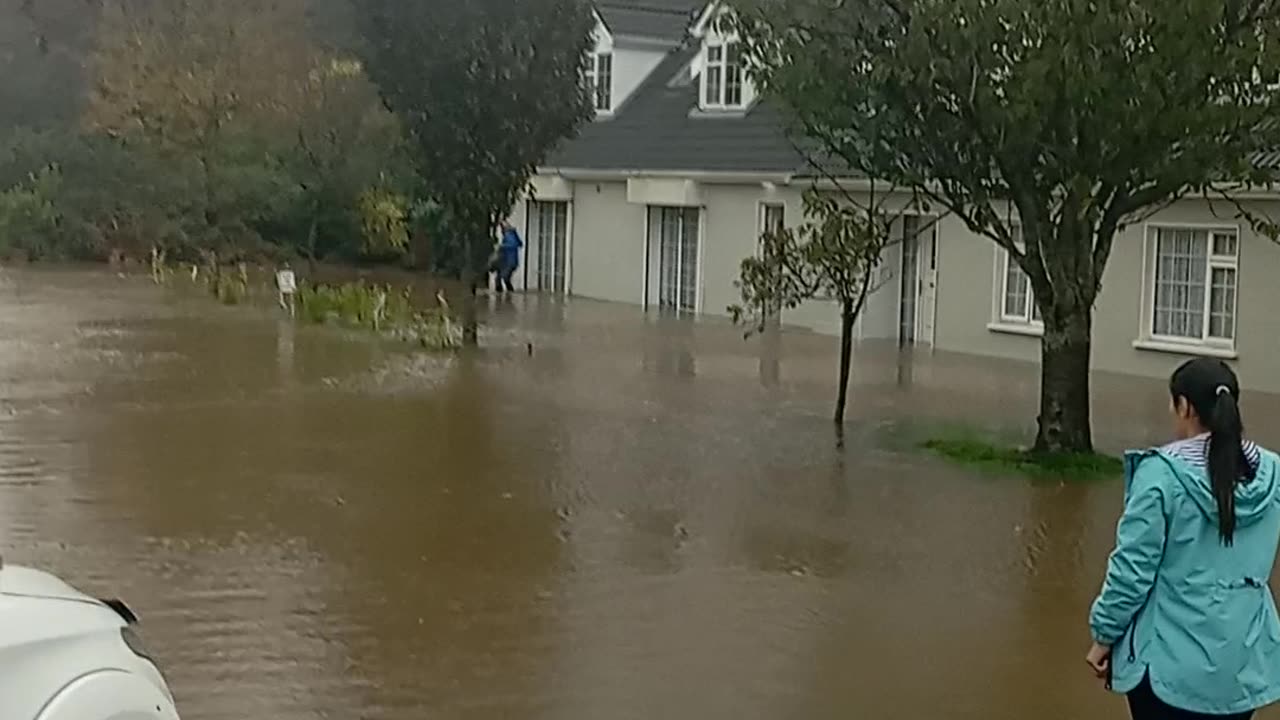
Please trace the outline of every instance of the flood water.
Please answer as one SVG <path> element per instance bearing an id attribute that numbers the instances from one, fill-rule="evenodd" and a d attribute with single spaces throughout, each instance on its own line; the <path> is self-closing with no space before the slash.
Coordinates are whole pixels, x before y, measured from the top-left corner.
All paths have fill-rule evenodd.
<path id="1" fill-rule="evenodd" d="M 538 718 L 574 720 L 799 718 L 962 719 L 1124 717 L 1122 702 L 1102 691 L 1084 666 L 1087 608 L 1097 587 L 1120 504 L 1119 482 L 1071 486 L 973 474 L 892 443 L 910 423 L 960 420 L 1010 432 L 1027 428 L 1034 414 L 1035 369 L 1020 364 L 864 347 L 858 351 L 851 423 L 839 439 L 828 420 L 836 350 L 831 338 L 799 333 L 775 342 L 747 342 L 728 324 L 649 319 L 632 307 L 521 298 L 494 306 L 483 352 L 458 359 L 418 354 L 336 330 L 294 327 L 261 309 L 220 307 L 205 299 L 102 271 L 0 271 L 0 551 L 7 561 L 46 567 L 89 592 L 122 596 L 135 606 L 187 719 Z M 1096 385 L 1099 441 L 1110 449 L 1162 438 L 1165 399 L 1160 383 L 1101 377 Z M 1280 440 L 1280 401 L 1251 396 L 1245 409 L 1261 440 Z"/>

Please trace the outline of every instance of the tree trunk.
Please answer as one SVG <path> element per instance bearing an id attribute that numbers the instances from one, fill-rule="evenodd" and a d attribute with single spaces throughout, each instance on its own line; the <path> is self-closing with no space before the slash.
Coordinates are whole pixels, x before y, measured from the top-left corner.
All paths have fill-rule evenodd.
<path id="1" fill-rule="evenodd" d="M 1045 327 L 1042 345 L 1042 368 L 1039 425 L 1034 453 L 1092 452 L 1090 405 L 1090 377 L 1092 308 L 1050 309 L 1045 314 Z"/>
<path id="2" fill-rule="evenodd" d="M 853 301 L 845 301 L 842 306 L 841 319 L 841 350 L 837 399 L 834 417 L 834 422 L 838 425 L 843 425 L 845 416 L 851 367 L 853 331 L 856 317 L 855 307 Z"/>
<path id="3" fill-rule="evenodd" d="M 309 227 L 306 246 L 307 250 L 308 270 L 313 279 L 316 273 L 316 248 L 318 236 L 318 208 L 313 208 L 313 213 Z"/>
<path id="4" fill-rule="evenodd" d="M 781 375 L 781 325 L 772 318 L 766 320 L 765 327 L 760 337 L 759 377 L 761 384 L 767 387 L 775 387 L 780 383 Z"/>
<path id="5" fill-rule="evenodd" d="M 463 344 L 468 347 L 478 346 L 477 274 L 473 254 L 473 233 L 468 232 L 464 240 L 464 259 L 461 276 L 461 280 L 463 287 L 462 317 L 463 333 Z"/>

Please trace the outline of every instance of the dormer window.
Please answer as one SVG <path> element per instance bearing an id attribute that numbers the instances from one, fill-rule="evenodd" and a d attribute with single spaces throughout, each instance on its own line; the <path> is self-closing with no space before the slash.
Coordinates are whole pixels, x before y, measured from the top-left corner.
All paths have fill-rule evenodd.
<path id="1" fill-rule="evenodd" d="M 613 80 L 613 52 L 596 52 L 591 55 L 587 63 L 586 79 L 592 91 L 593 104 L 595 109 L 598 113 L 607 113 L 613 110 L 613 94 L 612 90 Z"/>
<path id="2" fill-rule="evenodd" d="M 742 48 L 740 42 L 731 40 L 714 43 L 709 43 L 706 47 L 706 62 L 703 85 L 704 107 L 716 109 L 734 109 L 744 107 Z"/>

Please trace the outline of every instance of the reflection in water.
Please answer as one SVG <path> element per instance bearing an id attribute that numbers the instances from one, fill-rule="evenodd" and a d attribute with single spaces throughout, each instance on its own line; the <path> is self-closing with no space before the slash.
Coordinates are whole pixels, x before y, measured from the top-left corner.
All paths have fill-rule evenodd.
<path id="1" fill-rule="evenodd" d="M 837 344 L 828 337 L 784 333 L 757 348 L 728 324 L 645 317 L 633 308 L 525 297 L 492 307 L 486 349 L 451 360 L 320 328 L 294 329 L 266 311 L 227 308 L 107 274 L 45 272 L 0 273 L 0 552 L 9 560 L 46 566 L 91 592 L 121 594 L 138 607 L 187 717 L 206 719 L 383 718 L 992 718 L 1109 716 L 1120 708 L 1081 671 L 1086 607 L 1097 585 L 1121 499 L 1118 482 L 1066 487 L 973 475 L 922 455 L 896 453 L 877 444 L 885 424 L 919 416 L 1025 429 L 1034 413 L 1035 372 L 1022 365 L 928 353 L 903 362 L 895 345 L 858 347 L 849 426 L 834 434 L 829 419 Z M 1152 441 L 1164 433 L 1160 384 L 1099 376 L 1098 437 L 1107 448 Z M 1250 397 L 1250 425 L 1280 436 L 1274 399 Z"/>
<path id="2" fill-rule="evenodd" d="M 904 389 L 910 389 L 913 384 L 915 362 L 914 351 L 910 348 L 902 348 L 897 355 L 896 368 L 896 383 L 899 388 Z"/>
<path id="3" fill-rule="evenodd" d="M 776 322 L 769 322 L 759 337 L 759 375 L 761 384 L 766 387 L 777 387 L 781 382 L 781 330 Z"/>
<path id="4" fill-rule="evenodd" d="M 280 382 L 283 387 L 288 388 L 294 386 L 294 345 L 296 326 L 294 322 L 282 317 L 277 322 L 277 365 L 280 375 Z"/>
<path id="5" fill-rule="evenodd" d="M 645 368 L 660 377 L 681 378 L 694 378 L 697 374 L 697 362 L 694 355 L 694 325 L 692 319 L 672 316 L 663 313 L 650 317 L 652 337 L 652 343 L 646 343 Z"/>

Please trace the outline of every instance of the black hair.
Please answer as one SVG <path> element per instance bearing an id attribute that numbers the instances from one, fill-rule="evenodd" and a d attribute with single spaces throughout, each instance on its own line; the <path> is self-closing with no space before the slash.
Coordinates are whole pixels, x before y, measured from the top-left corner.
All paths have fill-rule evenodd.
<path id="1" fill-rule="evenodd" d="M 1236 522 L 1235 507 L 1235 489 L 1237 484 L 1251 480 L 1253 473 L 1243 448 L 1244 428 L 1239 407 L 1239 382 L 1235 373 L 1223 360 L 1198 358 L 1181 365 L 1173 374 L 1170 381 L 1170 391 L 1175 404 L 1179 398 L 1186 400 L 1210 434 L 1208 442 L 1207 468 L 1218 511 L 1220 537 L 1223 545 L 1233 545 Z"/>

